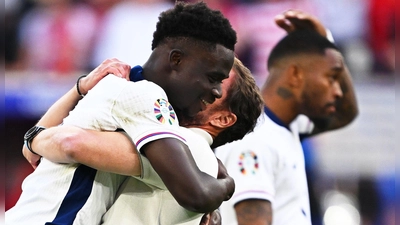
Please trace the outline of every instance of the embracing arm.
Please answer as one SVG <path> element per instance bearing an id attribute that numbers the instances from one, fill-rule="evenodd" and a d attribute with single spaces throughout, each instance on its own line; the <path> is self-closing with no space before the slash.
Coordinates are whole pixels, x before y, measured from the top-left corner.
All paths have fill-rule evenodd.
<path id="1" fill-rule="evenodd" d="M 38 122 L 36 125 L 41 126 L 48 128 L 61 124 L 63 120 L 79 101 L 82 97 L 77 93 L 76 86 L 72 87 L 67 93 L 55 102 L 48 110 Z M 40 162 L 41 155 L 46 156 L 38 148 L 33 146 L 33 141 L 32 142 L 32 149 L 38 154 L 34 154 L 30 151 L 29 151 L 25 145 L 23 145 L 22 150 L 23 155 L 32 166 L 36 168 Z M 38 139 L 45 130 L 36 136 L 33 140 L 37 139 Z M 55 151 L 56 153 L 56 149 L 51 149 Z"/>
<path id="2" fill-rule="evenodd" d="M 70 90 L 52 105 L 49 109 L 38 122 L 37 124 L 45 127 L 49 127 L 56 126 L 62 123 L 62 121 L 75 106 L 82 97 L 78 93 L 76 83 Z M 104 77 L 109 74 L 113 74 L 119 77 L 123 77 L 129 80 L 129 76 L 130 66 L 116 59 L 107 59 L 84 78 L 80 79 L 79 84 L 79 89 L 81 93 L 85 95 L 88 91 L 92 88 Z"/>
<path id="3" fill-rule="evenodd" d="M 123 175 L 136 176 L 140 175 L 141 169 L 137 150 L 129 137 L 123 132 L 103 132 L 83 129 L 73 126 L 60 126 L 47 129 L 38 134 L 32 142 L 32 147 L 39 154 L 44 156 L 48 160 L 59 163 L 80 163 L 99 170 Z"/>
<path id="4" fill-rule="evenodd" d="M 63 120 L 75 106 L 79 101 L 82 97 L 78 94 L 76 85 L 74 85 L 67 93 L 54 103 L 38 122 L 36 125 L 43 126 L 47 128 L 55 126 L 61 124 Z M 94 86 L 105 76 L 109 74 L 113 74 L 120 77 L 125 77 L 127 80 L 129 77 L 130 66 L 116 59 L 107 59 L 84 78 L 80 79 L 79 87 L 82 94 L 85 94 Z M 41 154 L 39 152 L 40 150 L 32 146 L 32 148 L 40 155 L 35 155 L 28 150 L 24 144 L 22 149 L 23 155 L 34 168 L 36 168 L 40 161 Z M 34 139 L 38 138 L 44 131 L 41 131 Z M 47 158 L 47 154 L 43 156 Z M 53 148 L 54 152 L 58 149 L 54 149 Z"/>
<path id="5" fill-rule="evenodd" d="M 219 160 L 219 170 L 218 179 L 200 171 L 196 164 L 190 151 L 186 145 L 177 139 L 169 138 L 164 138 L 149 143 L 142 147 L 142 150 L 173 196 L 181 206 L 191 211 L 202 213 L 208 213 L 218 208 L 222 202 L 228 200 L 232 195 L 234 191 L 234 181 L 227 173 L 225 168 Z M 163 150 L 163 154 L 159 153 Z"/>
<path id="6" fill-rule="evenodd" d="M 272 225 L 272 207 L 270 202 L 266 200 L 252 199 L 248 199 L 239 202 L 234 206 L 238 223 L 238 225 Z"/>

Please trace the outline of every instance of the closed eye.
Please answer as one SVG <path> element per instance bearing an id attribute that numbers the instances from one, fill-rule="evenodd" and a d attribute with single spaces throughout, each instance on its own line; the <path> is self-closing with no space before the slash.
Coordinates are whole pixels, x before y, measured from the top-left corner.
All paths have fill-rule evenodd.
<path id="1" fill-rule="evenodd" d="M 227 74 L 217 71 L 213 71 L 205 74 L 207 75 L 207 76 L 210 83 L 215 84 L 221 84 L 223 80 L 228 78 L 229 76 L 229 74 Z"/>
<path id="2" fill-rule="evenodd" d="M 214 84 L 215 83 L 222 83 L 222 81 L 223 79 L 218 78 L 220 77 L 208 76 L 208 78 L 209 82 Z"/>
<path id="3" fill-rule="evenodd" d="M 338 80 L 338 76 L 339 78 L 338 74 L 333 74 L 329 76 L 329 80 L 332 82 L 336 82 L 334 81 Z"/>
<path id="4" fill-rule="evenodd" d="M 342 68 L 338 68 L 334 70 L 329 73 L 328 76 L 329 82 L 334 83 L 332 82 L 337 82 L 340 78 L 342 76 L 343 70 Z"/>
<path id="5" fill-rule="evenodd" d="M 343 67 L 335 67 L 335 69 L 334 67 L 329 75 L 329 80 L 332 82 L 338 81 L 340 78 L 340 77 L 343 72 Z"/>

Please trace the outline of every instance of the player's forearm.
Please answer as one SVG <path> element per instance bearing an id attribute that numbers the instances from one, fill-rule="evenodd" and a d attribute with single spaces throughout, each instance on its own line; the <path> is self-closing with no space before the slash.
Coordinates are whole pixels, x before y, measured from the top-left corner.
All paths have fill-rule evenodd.
<path id="1" fill-rule="evenodd" d="M 138 152 L 131 140 L 124 132 L 103 132 L 91 130 L 85 130 L 81 129 L 78 136 L 76 137 L 73 145 L 70 145 L 71 149 L 69 149 L 70 157 L 80 163 L 99 170 L 112 173 L 131 176 L 139 176 L 141 173 L 141 167 Z"/>
<path id="2" fill-rule="evenodd" d="M 52 105 L 42 117 L 36 125 L 42 126 L 48 128 L 56 126 L 62 123 L 63 120 L 75 106 L 81 98 L 77 91 L 76 85 L 72 88 Z M 36 169 L 40 162 L 40 155 L 35 154 L 29 150 L 25 144 L 22 148 L 22 153 L 24 156 L 32 166 L 32 167 Z M 66 155 L 57 155 L 56 159 L 62 161 L 67 161 L 71 160 L 67 158 L 59 158 Z M 45 149 L 41 149 L 42 151 L 47 150 L 52 150 L 47 148 Z M 56 154 L 60 152 L 55 152 Z"/>
<path id="3" fill-rule="evenodd" d="M 154 169 L 159 175 L 165 185 L 180 205 L 188 210 L 201 213 L 205 213 L 210 212 L 218 208 L 223 201 L 229 199 L 234 190 L 233 179 L 229 177 L 222 179 L 217 179 L 207 174 L 200 171 L 195 162 L 187 146 L 178 140 L 169 138 L 158 140 L 146 144 L 143 148 L 144 152 Z"/>
<path id="4" fill-rule="evenodd" d="M 38 122 L 37 124 L 45 127 L 49 127 L 56 126 L 62 123 L 63 120 L 76 105 L 81 98 L 82 97 L 78 94 L 76 90 L 76 85 L 72 88 L 64 95 L 53 104 Z"/>
<path id="5" fill-rule="evenodd" d="M 359 110 L 358 105 L 355 93 L 354 86 L 352 80 L 351 75 L 347 66 L 346 65 L 345 70 L 346 72 L 341 83 L 341 85 L 343 92 L 343 97 L 339 106 L 339 112 L 345 114 L 346 121 L 349 123 L 355 119 L 359 112 Z"/>
<path id="6" fill-rule="evenodd" d="M 136 176 L 140 175 L 141 169 L 138 154 L 133 144 L 127 136 L 119 132 L 102 132 L 91 130 L 87 130 L 72 126 L 61 126 L 51 128 L 41 132 L 32 143 L 32 148 L 39 154 L 51 161 L 59 163 L 80 163 L 99 170 L 125 175 Z"/>
<path id="7" fill-rule="evenodd" d="M 47 129 L 46 129 L 41 132 L 32 140 L 31 147 L 34 152 L 46 158 L 51 161 L 59 163 L 76 163 L 65 150 L 64 152 L 65 146 L 65 142 L 59 141 L 65 139 L 68 134 L 64 132 L 60 132 L 60 127 L 52 127 Z"/>
<path id="8" fill-rule="evenodd" d="M 114 58 L 112 59 L 107 59 L 103 62 L 86 76 L 81 76 L 77 81 L 75 85 L 63 96 L 52 105 L 43 117 L 39 120 L 38 125 L 49 127 L 59 125 L 62 121 L 76 105 L 81 98 L 82 98 L 81 94 L 86 95 L 88 91 L 92 89 L 101 79 L 109 74 L 124 78 L 129 80 L 129 73 L 131 67 L 127 64 L 118 60 Z"/>
<path id="9" fill-rule="evenodd" d="M 185 202 L 180 203 L 182 206 L 191 211 L 202 213 L 209 212 L 218 209 L 222 202 L 230 199 L 231 195 L 230 191 L 228 187 L 232 185 L 228 184 L 233 181 L 228 180 L 227 178 L 223 179 L 216 179 L 208 175 L 209 174 L 202 173 L 198 186 L 194 187 L 189 192 L 190 196 L 187 197 Z M 188 192 L 188 190 L 185 191 Z"/>

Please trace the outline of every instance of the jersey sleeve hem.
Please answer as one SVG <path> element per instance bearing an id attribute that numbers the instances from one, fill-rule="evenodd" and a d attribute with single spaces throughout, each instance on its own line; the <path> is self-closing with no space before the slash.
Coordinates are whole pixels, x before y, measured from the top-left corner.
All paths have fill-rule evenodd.
<path id="1" fill-rule="evenodd" d="M 155 130 L 151 131 L 148 131 L 138 136 L 134 141 L 135 144 L 138 150 L 140 151 L 141 148 L 146 144 L 152 141 L 165 138 L 174 138 L 179 140 L 186 144 L 186 139 L 181 136 L 182 135 L 175 131 L 177 130 Z"/>

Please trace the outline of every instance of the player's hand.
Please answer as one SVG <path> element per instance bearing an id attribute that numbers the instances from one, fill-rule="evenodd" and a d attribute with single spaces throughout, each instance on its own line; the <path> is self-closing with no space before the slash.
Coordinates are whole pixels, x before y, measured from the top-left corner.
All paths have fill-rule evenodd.
<path id="1" fill-rule="evenodd" d="M 103 78 L 109 74 L 112 74 L 119 77 L 124 78 L 129 81 L 129 76 L 131 68 L 132 67 L 128 64 L 123 62 L 115 58 L 110 58 L 112 59 L 107 59 L 104 61 L 97 67 L 85 77 L 80 80 L 79 86 L 81 93 L 85 95 L 90 90 Z"/>
<path id="2" fill-rule="evenodd" d="M 312 15 L 299 10 L 295 10 L 291 9 L 277 15 L 274 19 L 276 24 L 287 32 L 289 33 L 295 30 L 308 29 L 313 30 L 317 32 L 321 35 L 327 38 L 327 34 L 326 29 L 320 20 L 316 17 Z"/>
<path id="3" fill-rule="evenodd" d="M 30 151 L 28 149 L 24 144 L 22 150 L 23 155 L 33 168 L 36 169 L 40 162 L 41 156 L 39 155 L 34 154 Z"/>
<path id="4" fill-rule="evenodd" d="M 221 212 L 217 209 L 210 213 L 204 214 L 201 220 L 200 225 L 221 225 L 222 223 L 222 219 L 220 213 Z"/>
<path id="5" fill-rule="evenodd" d="M 221 161 L 217 158 L 219 168 L 217 178 L 218 179 L 224 180 L 227 190 L 227 195 L 225 201 L 229 200 L 232 196 L 234 192 L 235 188 L 235 184 L 233 178 L 229 176 L 225 167 Z"/>

